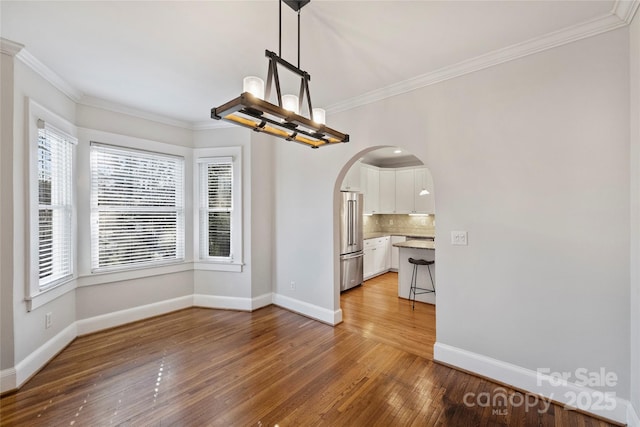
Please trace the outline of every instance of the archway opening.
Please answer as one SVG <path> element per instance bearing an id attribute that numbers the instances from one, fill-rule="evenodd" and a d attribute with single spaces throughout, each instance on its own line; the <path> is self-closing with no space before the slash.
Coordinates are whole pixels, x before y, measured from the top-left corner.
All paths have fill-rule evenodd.
<path id="1" fill-rule="evenodd" d="M 339 281 L 333 287 L 341 309 L 344 327 L 376 339 L 411 351 L 432 360 L 435 340 L 435 292 L 409 292 L 414 270 L 407 258 L 412 257 L 432 261 L 428 266 L 418 266 L 416 277 L 418 288 L 435 290 L 437 286 L 435 275 L 435 192 L 431 172 L 421 159 L 400 146 L 373 147 L 358 154 L 346 163 L 336 184 L 337 204 L 336 226 L 340 237 L 338 260 L 340 267 Z M 361 246 L 345 247 L 343 243 L 347 240 L 351 245 L 357 233 L 349 229 L 355 225 L 361 228 Z M 359 200 L 362 206 L 357 212 L 358 218 L 350 221 L 349 216 Z M 356 262 L 358 250 L 362 250 L 361 263 Z"/>

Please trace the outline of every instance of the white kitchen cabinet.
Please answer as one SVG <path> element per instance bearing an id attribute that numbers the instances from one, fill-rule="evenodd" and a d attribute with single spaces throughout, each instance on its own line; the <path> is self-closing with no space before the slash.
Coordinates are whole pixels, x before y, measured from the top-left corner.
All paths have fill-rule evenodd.
<path id="1" fill-rule="evenodd" d="M 364 250 L 363 263 L 363 279 L 365 280 L 374 276 L 374 261 L 375 247 L 366 248 L 366 246 Z"/>
<path id="2" fill-rule="evenodd" d="M 390 241 L 390 269 L 393 271 L 398 271 L 399 265 L 399 248 L 392 246 L 396 243 L 404 242 L 407 240 L 406 236 L 391 236 Z"/>
<path id="3" fill-rule="evenodd" d="M 372 239 L 365 239 L 364 245 L 363 275 L 365 280 L 386 272 L 390 270 L 390 237 L 388 236 Z"/>
<path id="4" fill-rule="evenodd" d="M 364 195 L 364 214 L 410 214 L 414 213 L 427 214 L 434 214 L 434 197 L 432 176 L 426 167 L 414 168 L 382 169 L 366 164 L 360 164 L 360 188 Z M 425 187 L 430 194 L 422 196 L 418 195 Z"/>
<path id="5" fill-rule="evenodd" d="M 381 274 L 388 271 L 390 267 L 390 252 L 389 248 L 390 244 L 390 238 L 391 237 L 387 236 L 379 239 L 376 245 L 376 251 L 374 254 L 374 266 L 375 274 Z"/>
<path id="6" fill-rule="evenodd" d="M 364 195 L 364 214 L 374 214 L 379 213 L 379 168 L 372 166 L 363 164 L 361 167 L 361 189 Z"/>
<path id="7" fill-rule="evenodd" d="M 381 169 L 379 172 L 379 212 L 383 214 L 391 214 L 395 212 L 396 175 L 395 169 Z"/>
<path id="8" fill-rule="evenodd" d="M 405 214 L 414 213 L 414 189 L 415 185 L 414 180 L 414 169 L 396 169 L 396 183 L 395 187 L 396 191 L 395 198 L 395 214 Z"/>
<path id="9" fill-rule="evenodd" d="M 341 190 L 344 191 L 361 191 L 361 163 L 356 161 L 352 166 L 347 173 L 342 183 Z"/>
<path id="10" fill-rule="evenodd" d="M 414 171 L 415 175 L 414 196 L 414 209 L 415 213 L 421 213 L 432 214 L 435 212 L 434 205 L 433 183 L 431 175 L 427 168 L 416 168 Z M 430 193 L 420 197 L 420 192 L 425 189 Z"/>

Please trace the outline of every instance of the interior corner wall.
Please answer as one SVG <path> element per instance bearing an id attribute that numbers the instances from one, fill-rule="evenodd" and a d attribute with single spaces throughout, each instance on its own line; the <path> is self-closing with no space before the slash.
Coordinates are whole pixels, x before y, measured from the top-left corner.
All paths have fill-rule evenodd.
<path id="1" fill-rule="evenodd" d="M 275 206 L 275 290 L 333 310 L 335 252 L 333 214 L 333 187 L 343 165 L 360 149 L 381 145 L 401 145 L 422 159 L 433 174 L 437 195 L 436 258 L 438 265 L 437 342 L 527 369 L 548 368 L 555 372 L 574 372 L 578 367 L 596 372 L 603 367 L 619 376 L 616 386 L 604 389 L 628 399 L 630 387 L 629 304 L 630 191 L 629 150 L 629 28 L 621 28 L 327 117 L 331 126 L 349 132 L 351 143 L 313 150 L 284 141 L 278 141 L 275 164 L 276 201 Z M 469 246 L 450 246 L 451 230 L 468 230 Z M 297 290 L 288 290 L 288 282 L 296 280 Z"/>
<path id="2" fill-rule="evenodd" d="M 249 231 L 251 235 L 251 242 L 249 258 L 251 267 L 251 293 L 253 299 L 265 295 L 271 294 L 272 290 L 273 240 L 272 234 L 273 226 L 273 196 L 274 192 L 273 177 L 273 164 L 274 142 L 271 137 L 257 132 L 251 132 L 251 155 L 247 162 L 250 166 L 251 175 L 250 192 L 251 199 L 250 210 L 251 214 Z"/>
<path id="3" fill-rule="evenodd" d="M 631 223 L 631 293 L 630 303 L 631 315 L 630 321 L 631 325 L 631 352 L 630 356 L 631 366 L 631 401 L 635 409 L 636 416 L 640 417 L 640 13 L 637 12 L 630 26 L 630 116 L 631 124 L 630 128 L 631 154 Z"/>
<path id="4" fill-rule="evenodd" d="M 13 163 L 13 125 L 14 59 L 12 55 L 1 53 L 0 58 L 0 371 L 12 368 L 14 364 L 13 289 L 13 260 L 14 256 L 12 242 L 14 237 L 13 228 Z"/>
<path id="5" fill-rule="evenodd" d="M 75 103 L 35 73 L 21 61 L 15 60 L 13 107 L 14 115 L 13 131 L 13 197 L 11 201 L 13 209 L 13 229 L 14 235 L 12 251 L 14 255 L 13 270 L 13 306 L 14 338 L 14 361 L 17 365 L 43 345 L 70 326 L 74 324 L 76 318 L 75 305 L 75 292 L 70 292 L 30 312 L 27 311 L 25 299 L 25 288 L 27 267 L 26 244 L 29 237 L 26 211 L 27 205 L 28 183 L 27 171 L 28 149 L 26 138 L 26 96 L 70 122 L 75 123 Z M 45 313 L 52 313 L 52 326 L 45 330 Z"/>

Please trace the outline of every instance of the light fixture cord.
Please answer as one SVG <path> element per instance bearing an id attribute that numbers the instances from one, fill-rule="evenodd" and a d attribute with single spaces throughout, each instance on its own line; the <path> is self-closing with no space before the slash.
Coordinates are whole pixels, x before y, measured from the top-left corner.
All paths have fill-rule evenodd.
<path id="1" fill-rule="evenodd" d="M 300 67 L 300 9 L 298 9 L 298 63 L 297 65 L 299 69 Z"/>
<path id="2" fill-rule="evenodd" d="M 282 57 L 281 51 L 282 41 L 281 43 L 282 35 L 282 0 L 280 0 L 279 5 L 279 49 L 278 56 L 281 57 Z"/>

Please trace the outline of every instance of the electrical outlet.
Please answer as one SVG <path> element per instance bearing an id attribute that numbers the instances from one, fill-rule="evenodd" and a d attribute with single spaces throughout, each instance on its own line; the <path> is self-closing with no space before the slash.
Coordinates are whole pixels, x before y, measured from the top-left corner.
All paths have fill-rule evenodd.
<path id="1" fill-rule="evenodd" d="M 296 288 L 296 286 L 295 281 L 291 281 L 290 284 L 290 288 L 291 290 L 295 290 Z"/>
<path id="2" fill-rule="evenodd" d="M 468 245 L 467 231 L 452 231 L 451 234 L 451 244 L 454 245 Z"/>
<path id="3" fill-rule="evenodd" d="M 389 221 L 389 225 L 393 225 L 394 222 L 393 219 L 390 219 Z"/>
<path id="4" fill-rule="evenodd" d="M 51 327 L 52 323 L 52 313 L 50 312 L 45 314 L 45 328 L 47 329 Z"/>

